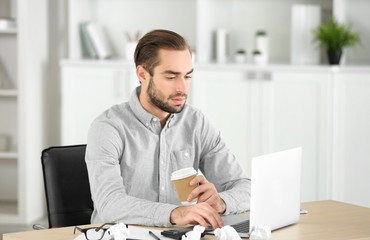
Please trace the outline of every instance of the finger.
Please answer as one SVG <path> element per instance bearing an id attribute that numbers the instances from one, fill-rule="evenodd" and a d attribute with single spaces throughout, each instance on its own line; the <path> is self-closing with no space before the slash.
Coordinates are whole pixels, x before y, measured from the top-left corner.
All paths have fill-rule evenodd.
<path id="1" fill-rule="evenodd" d="M 216 228 L 213 229 L 219 228 L 218 227 L 222 228 L 224 225 L 221 217 L 215 209 L 208 205 L 209 210 L 213 213 L 212 216 L 214 217 L 214 221 L 215 220 L 217 225 L 213 226 L 215 225 L 211 225 Z"/>
<path id="2" fill-rule="evenodd" d="M 205 203 L 198 205 L 201 207 L 199 212 L 207 221 L 207 222 L 211 224 L 214 229 L 218 228 L 219 227 L 223 227 L 223 222 L 220 216 L 212 207 Z"/>
<path id="3" fill-rule="evenodd" d="M 194 217 L 194 221 L 199 224 L 206 228 L 208 228 L 208 224 L 207 223 L 203 217 L 199 215 L 195 215 Z"/>
<path id="4" fill-rule="evenodd" d="M 223 222 L 221 218 L 217 212 L 216 213 L 212 207 L 212 214 L 207 216 L 206 219 L 207 217 L 207 222 L 209 222 L 213 229 L 220 228 L 224 227 L 223 226 Z"/>
<path id="5" fill-rule="evenodd" d="M 216 197 L 214 192 L 210 191 L 205 191 L 200 194 L 199 193 L 198 199 L 198 203 L 202 202 L 206 202 L 211 205 L 214 204 L 214 200 L 218 198 Z"/>
<path id="6" fill-rule="evenodd" d="M 193 186 L 197 185 L 198 184 L 204 184 L 208 182 L 203 175 L 199 175 L 197 176 L 190 181 L 190 185 Z"/>
<path id="7" fill-rule="evenodd" d="M 220 215 L 216 212 L 215 219 L 217 221 L 217 225 L 216 228 L 213 229 L 219 228 L 222 228 L 224 225 L 223 221 Z M 212 209 L 214 210 L 213 207 Z"/>
<path id="8" fill-rule="evenodd" d="M 218 215 L 212 208 L 210 209 L 209 210 L 210 206 L 205 207 L 205 205 L 201 205 L 200 208 L 199 210 L 198 208 L 198 214 L 208 223 L 214 228 L 217 228 L 218 224 L 218 220 L 217 222 L 215 215 L 217 214 Z M 207 227 L 208 229 L 208 226 Z"/>
<path id="9" fill-rule="evenodd" d="M 209 190 L 210 189 L 211 189 L 209 185 L 200 185 L 194 189 L 193 190 L 188 196 L 187 201 L 190 202 L 195 198 L 200 196 L 203 193 Z"/>
<path id="10" fill-rule="evenodd" d="M 208 203 L 211 207 L 212 207 L 219 213 L 224 213 L 226 209 L 226 205 L 223 199 L 218 196 L 212 196 L 204 202 Z"/>

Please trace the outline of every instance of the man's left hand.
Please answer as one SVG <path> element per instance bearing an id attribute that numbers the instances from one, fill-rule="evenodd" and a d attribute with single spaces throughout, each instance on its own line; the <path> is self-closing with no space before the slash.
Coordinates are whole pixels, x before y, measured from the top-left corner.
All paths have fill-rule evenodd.
<path id="1" fill-rule="evenodd" d="M 199 183 L 199 186 L 194 189 L 189 195 L 187 201 L 191 202 L 193 199 L 198 197 L 197 203 L 205 202 L 207 203 L 212 207 L 219 213 L 224 213 L 226 209 L 226 205 L 222 198 L 219 195 L 213 183 L 207 181 L 204 176 L 200 175 L 197 175 L 190 183 L 191 186 L 198 185 Z"/>

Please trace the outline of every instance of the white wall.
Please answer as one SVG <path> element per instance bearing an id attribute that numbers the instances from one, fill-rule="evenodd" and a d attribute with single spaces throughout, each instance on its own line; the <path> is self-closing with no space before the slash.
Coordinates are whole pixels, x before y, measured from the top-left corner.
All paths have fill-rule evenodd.
<path id="1" fill-rule="evenodd" d="M 44 88 L 43 93 L 45 101 L 43 101 L 43 107 L 44 111 L 43 116 L 43 120 L 45 129 L 44 134 L 44 140 L 43 144 L 44 148 L 55 145 L 60 145 L 61 108 L 60 79 L 60 73 L 59 60 L 67 57 L 68 46 L 67 44 L 68 40 L 67 17 L 67 1 L 63 0 L 55 0 L 47 2 L 50 4 L 48 6 L 48 43 L 47 56 L 48 60 L 45 64 L 47 79 L 43 84 Z"/>
<path id="2" fill-rule="evenodd" d="M 370 64 L 370 13 L 369 15 L 370 8 L 370 0 L 347 0 L 346 6 L 346 10 L 347 14 L 346 17 L 347 22 L 351 22 L 353 27 L 352 29 L 357 32 L 360 32 L 361 44 L 354 49 L 348 49 L 347 54 L 347 62 L 353 63 L 366 64 Z"/>

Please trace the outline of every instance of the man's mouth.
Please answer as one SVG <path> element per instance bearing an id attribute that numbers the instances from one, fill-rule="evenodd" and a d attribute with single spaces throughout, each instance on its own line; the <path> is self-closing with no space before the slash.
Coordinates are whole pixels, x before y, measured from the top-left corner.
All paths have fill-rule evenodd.
<path id="1" fill-rule="evenodd" d="M 171 100 L 177 105 L 183 104 L 185 100 L 185 98 L 172 98 Z"/>

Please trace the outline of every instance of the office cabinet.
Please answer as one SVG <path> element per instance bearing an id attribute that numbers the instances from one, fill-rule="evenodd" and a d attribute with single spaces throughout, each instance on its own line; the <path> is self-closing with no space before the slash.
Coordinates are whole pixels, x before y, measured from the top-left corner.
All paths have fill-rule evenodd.
<path id="1" fill-rule="evenodd" d="M 369 179 L 370 163 L 370 80 L 370 71 L 364 71 L 351 72 L 347 71 L 339 71 L 334 74 L 334 92 L 335 96 L 334 113 L 334 149 L 333 176 L 334 182 L 333 189 L 333 193 L 336 199 L 343 201 L 368 207 L 370 207 L 370 183 Z"/>
<path id="2" fill-rule="evenodd" d="M 222 137 L 230 149 L 235 155 L 242 166 L 245 170 L 250 171 L 250 158 L 252 149 L 250 148 L 251 142 L 250 143 L 251 129 L 251 116 L 250 112 L 251 104 L 250 85 L 246 77 L 246 72 L 242 71 L 198 70 L 194 72 L 191 86 L 189 103 L 198 108 L 204 113 L 211 122 L 221 133 Z"/>
<path id="3" fill-rule="evenodd" d="M 301 197 L 302 201 L 309 201 L 328 198 L 328 180 L 326 176 L 332 170 L 327 168 L 328 160 L 329 142 L 330 140 L 328 134 L 329 121 L 330 97 L 329 88 L 330 75 L 329 71 L 319 72 L 303 72 L 274 72 L 271 79 L 268 83 L 264 90 L 264 96 L 261 100 L 262 108 L 265 112 L 260 120 L 262 124 L 261 132 L 262 136 L 261 147 L 262 153 L 266 153 L 273 152 L 300 146 L 303 148 L 302 160 Z"/>
<path id="4" fill-rule="evenodd" d="M 220 131 L 225 141 L 246 171 L 250 174 L 251 157 L 300 146 L 303 148 L 302 189 L 302 201 L 322 199 L 327 195 L 326 178 L 327 145 L 328 95 L 329 71 L 316 73 L 304 72 L 284 72 L 247 69 L 240 71 L 224 71 L 215 69 L 211 71 L 198 69 L 194 74 L 192 86 L 192 104 L 201 109 Z"/>

